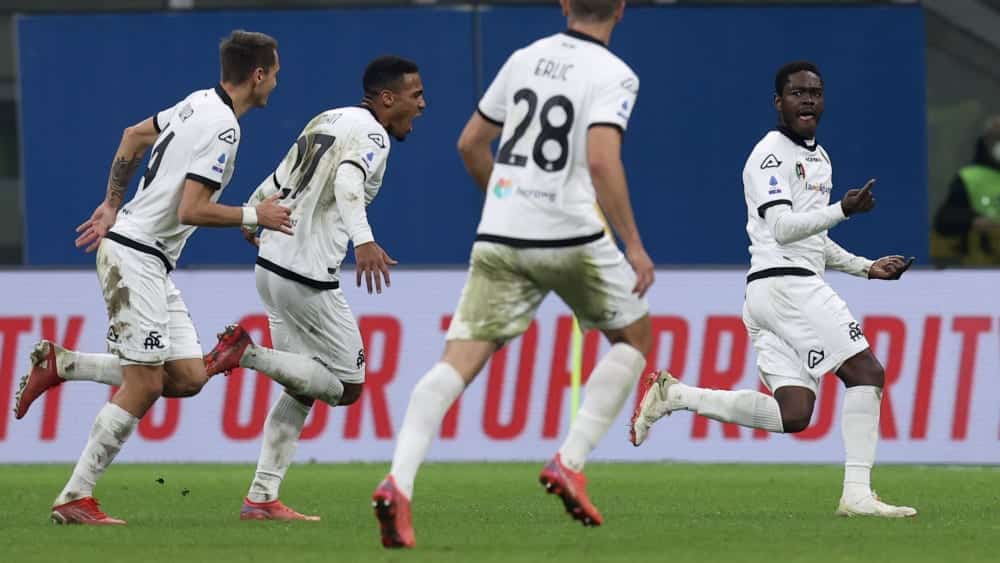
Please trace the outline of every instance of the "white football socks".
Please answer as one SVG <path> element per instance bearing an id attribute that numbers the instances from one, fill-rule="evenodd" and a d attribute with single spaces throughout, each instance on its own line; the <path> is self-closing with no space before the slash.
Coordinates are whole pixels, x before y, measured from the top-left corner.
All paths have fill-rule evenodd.
<path id="1" fill-rule="evenodd" d="M 623 406 L 645 365 L 645 357 L 635 348 L 625 343 L 618 343 L 613 345 L 609 351 L 598 363 L 592 372 L 586 385 L 584 399 L 567 436 L 559 451 L 562 463 L 572 471 L 581 471 L 589 454 L 603 437 Z"/>
<path id="2" fill-rule="evenodd" d="M 77 463 L 67 484 L 54 502 L 54 507 L 91 495 L 97 481 L 113 460 L 138 423 L 139 419 L 118 406 L 109 402 L 101 410 L 94 421 L 88 441 Z"/>
<path id="3" fill-rule="evenodd" d="M 86 381 L 92 381 L 108 385 L 118 386 L 122 385 L 122 371 L 119 358 L 113 354 L 101 353 L 86 353 L 63 349 L 53 343 L 55 350 L 57 373 L 63 380 Z"/>
<path id="4" fill-rule="evenodd" d="M 278 498 L 280 485 L 293 459 L 301 432 L 311 408 L 295 399 L 287 393 L 283 392 L 268 414 L 264 426 L 262 445 L 255 476 L 248 493 L 249 500 L 260 503 L 269 502 Z"/>
<path id="5" fill-rule="evenodd" d="M 856 386 L 845 389 L 842 413 L 842 433 L 845 451 L 845 467 L 843 495 L 845 499 L 853 499 L 870 495 L 870 474 L 874 462 L 879 434 L 880 405 L 882 394 L 881 388 L 874 386 Z"/>
<path id="6" fill-rule="evenodd" d="M 432 440 L 449 408 L 466 386 L 461 374 L 448 363 L 438 362 L 417 382 L 412 392 L 403 423 L 398 435 L 390 474 L 394 477 L 396 484 L 407 497 L 412 500 L 415 475 L 426 455 Z"/>
<path id="7" fill-rule="evenodd" d="M 773 397 L 754 390 L 725 390 L 705 389 L 686 385 L 682 383 L 676 383 L 667 389 L 668 401 L 669 406 L 693 411 L 702 416 L 718 421 L 737 424 L 746 427 L 757 428 L 779 433 L 784 431 L 779 405 Z"/>
<path id="8" fill-rule="evenodd" d="M 240 366 L 253 369 L 279 383 L 290 390 L 295 394 L 318 399 L 332 406 L 337 406 L 343 394 L 344 388 L 339 378 L 318 359 L 298 354 L 280 351 L 260 346 L 250 345 L 245 350 L 240 360 Z"/>

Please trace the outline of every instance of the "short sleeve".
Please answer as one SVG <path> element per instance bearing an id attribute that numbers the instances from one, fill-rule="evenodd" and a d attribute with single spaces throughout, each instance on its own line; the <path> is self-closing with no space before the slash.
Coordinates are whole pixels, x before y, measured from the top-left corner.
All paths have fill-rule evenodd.
<path id="1" fill-rule="evenodd" d="M 369 126 L 360 126 L 356 128 L 348 141 L 349 145 L 344 148 L 339 166 L 346 163 L 354 166 L 361 170 L 366 181 L 376 178 L 381 178 L 382 172 L 388 157 L 390 146 L 385 131 L 373 124 Z"/>
<path id="2" fill-rule="evenodd" d="M 611 126 L 624 132 L 636 101 L 639 89 L 639 81 L 637 75 L 627 70 L 610 76 L 596 85 L 586 120 L 588 128 L 595 126 Z"/>
<path id="3" fill-rule="evenodd" d="M 479 114 L 485 119 L 491 123 L 498 126 L 502 126 L 506 118 L 507 106 L 506 86 L 514 55 L 512 55 L 501 68 L 479 102 L 477 109 Z"/>
<path id="4" fill-rule="evenodd" d="M 224 120 L 207 125 L 204 130 L 204 137 L 196 147 L 186 177 L 200 182 L 211 188 L 216 190 L 221 188 L 227 167 L 232 165 L 238 149 L 239 135 L 234 122 L 229 120 Z"/>
<path id="5" fill-rule="evenodd" d="M 176 112 L 178 106 L 185 102 L 180 102 L 180 103 L 153 114 L 153 123 L 157 133 L 161 133 L 168 125 Z"/>
<path id="6" fill-rule="evenodd" d="M 778 205 L 792 205 L 789 178 L 794 163 L 787 162 L 779 154 L 765 151 L 754 152 L 747 161 L 744 171 L 744 180 L 747 196 L 756 207 L 759 217 L 764 218 L 767 209 Z"/>

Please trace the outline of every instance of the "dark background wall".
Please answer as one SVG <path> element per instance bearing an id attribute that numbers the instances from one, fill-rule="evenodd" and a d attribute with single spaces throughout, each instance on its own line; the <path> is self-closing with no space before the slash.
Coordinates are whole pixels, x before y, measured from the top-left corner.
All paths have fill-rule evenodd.
<path id="1" fill-rule="evenodd" d="M 463 170 L 453 147 L 459 131 L 473 110 L 479 92 L 511 50 L 565 26 L 554 7 L 501 7 L 481 11 L 415 8 L 319 11 L 170 13 L 20 17 L 18 21 L 23 176 L 26 205 L 26 263 L 33 265 L 89 265 L 93 259 L 72 248 L 73 230 L 103 197 L 108 165 L 123 128 L 217 80 L 217 40 L 238 26 L 272 33 L 281 43 L 282 71 L 269 107 L 246 115 L 236 174 L 222 201 L 237 204 L 272 169 L 309 118 L 324 109 L 358 102 L 360 74 L 368 59 L 388 51 L 408 56 L 420 62 L 430 106 L 408 142 L 395 144 L 383 191 L 369 212 L 377 237 L 390 253 L 407 265 L 465 263 L 482 200 Z M 871 256 L 893 252 L 926 257 L 927 222 L 924 31 L 922 10 L 916 6 L 859 6 L 855 7 L 629 7 L 611 47 L 639 73 L 642 86 L 625 144 L 625 158 L 638 219 L 651 255 L 658 264 L 737 264 L 746 263 L 745 213 L 740 174 L 747 153 L 774 121 L 771 99 L 773 72 L 782 63 L 799 57 L 815 60 L 824 71 L 828 106 L 820 138 L 835 163 L 835 196 L 876 176 L 879 206 L 874 215 L 854 219 L 833 233 L 848 248 Z M 250 264 L 252 252 L 233 231 L 201 229 L 190 241 L 181 265 Z M 87 58 L 66 65 L 68 56 L 85 45 Z"/>

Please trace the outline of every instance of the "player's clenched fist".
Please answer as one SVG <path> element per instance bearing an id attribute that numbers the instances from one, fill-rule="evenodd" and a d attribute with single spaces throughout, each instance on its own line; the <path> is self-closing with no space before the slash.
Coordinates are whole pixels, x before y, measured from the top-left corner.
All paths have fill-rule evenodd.
<path id="1" fill-rule="evenodd" d="M 875 183 L 875 179 L 871 179 L 860 189 L 853 189 L 849 190 L 842 199 L 841 204 L 844 215 L 849 217 L 854 214 L 867 212 L 873 209 L 875 205 L 874 195 L 871 190 Z"/>
<path id="2" fill-rule="evenodd" d="M 274 194 L 266 199 L 256 206 L 258 225 L 264 228 L 292 235 L 290 216 L 291 210 L 277 203 L 280 194 Z"/>
<path id="3" fill-rule="evenodd" d="M 359 288 L 364 276 L 367 290 L 370 295 L 373 290 L 373 281 L 376 293 L 382 293 L 382 280 L 384 279 L 387 288 L 391 285 L 390 279 L 389 266 L 399 263 L 390 257 L 375 241 L 355 246 L 355 258 L 357 266 L 356 277 L 356 283 Z"/>

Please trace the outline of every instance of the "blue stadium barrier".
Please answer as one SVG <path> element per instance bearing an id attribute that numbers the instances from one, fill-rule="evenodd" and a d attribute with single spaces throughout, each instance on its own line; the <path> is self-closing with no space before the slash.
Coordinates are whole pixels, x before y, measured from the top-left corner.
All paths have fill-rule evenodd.
<path id="1" fill-rule="evenodd" d="M 102 198 L 109 163 L 123 128 L 217 80 L 216 41 L 235 27 L 265 31 L 279 38 L 282 71 L 269 107 L 251 112 L 241 121 L 243 133 L 236 174 L 222 201 L 238 204 L 277 163 L 308 118 L 324 109 L 358 102 L 363 64 L 379 54 L 396 52 L 420 63 L 430 105 L 406 143 L 395 143 L 383 191 L 369 212 L 376 235 L 391 255 L 408 265 L 465 264 L 483 199 L 466 175 L 454 148 L 458 133 L 475 106 L 479 73 L 487 85 L 510 51 L 566 25 L 558 9 L 545 7 L 504 7 L 475 11 L 430 8 L 318 11 L 166 13 L 133 15 L 33 16 L 18 18 L 28 265 L 53 266 L 91 265 L 93 259 L 72 248 L 73 230 Z M 631 7 L 612 39 L 612 48 L 640 75 L 641 90 L 626 138 L 625 156 L 636 214 L 650 253 L 658 264 L 746 264 L 745 210 L 740 175 L 747 153 L 776 120 L 771 101 L 774 71 L 784 62 L 805 57 L 818 63 L 826 81 L 827 109 L 819 134 L 835 165 L 835 197 L 875 176 L 878 209 L 834 230 L 832 236 L 850 250 L 873 257 L 894 252 L 927 259 L 927 168 L 923 12 L 917 6 L 803 7 Z M 251 264 L 253 253 L 233 231 L 202 229 L 189 242 L 181 266 Z"/>

